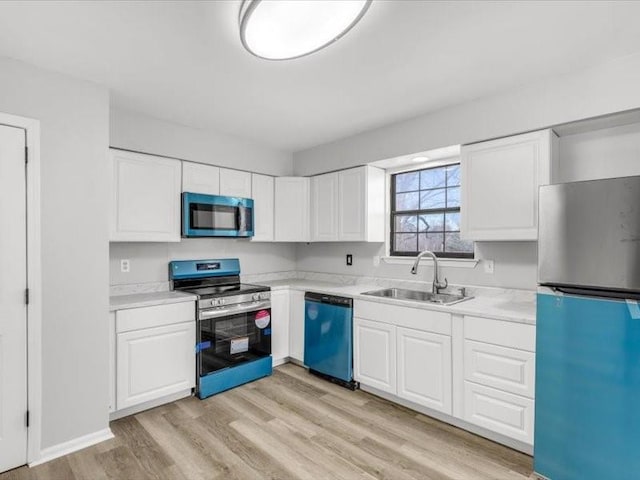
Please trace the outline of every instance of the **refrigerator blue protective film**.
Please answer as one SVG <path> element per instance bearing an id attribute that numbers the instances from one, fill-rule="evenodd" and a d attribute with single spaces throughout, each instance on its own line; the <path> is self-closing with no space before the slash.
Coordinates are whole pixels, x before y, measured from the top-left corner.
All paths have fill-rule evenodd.
<path id="1" fill-rule="evenodd" d="M 352 309 L 318 302 L 306 301 L 305 306 L 305 339 L 304 362 L 306 366 L 322 373 L 347 381 L 352 381 Z"/>
<path id="2" fill-rule="evenodd" d="M 619 301 L 586 297 L 539 294 L 537 304 L 536 399 L 534 457 L 534 467 L 536 472 L 552 480 L 636 480 L 640 478 L 640 320 L 633 312 L 637 305 Z"/>

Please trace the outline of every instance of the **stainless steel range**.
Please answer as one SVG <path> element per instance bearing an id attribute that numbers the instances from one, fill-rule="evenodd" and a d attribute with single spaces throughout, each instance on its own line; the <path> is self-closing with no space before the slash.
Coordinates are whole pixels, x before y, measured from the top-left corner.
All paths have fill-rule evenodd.
<path id="1" fill-rule="evenodd" d="M 272 374 L 271 347 L 271 307 L 269 287 L 240 283 L 240 264 L 238 259 L 213 259 L 205 260 L 171 261 L 169 266 L 172 289 L 192 293 L 198 295 L 196 331 L 197 393 L 201 399 L 239 385 Z"/>

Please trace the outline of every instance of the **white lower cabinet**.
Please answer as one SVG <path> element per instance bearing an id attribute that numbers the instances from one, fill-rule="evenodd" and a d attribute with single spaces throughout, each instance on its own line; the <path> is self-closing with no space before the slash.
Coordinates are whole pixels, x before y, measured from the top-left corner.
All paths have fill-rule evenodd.
<path id="1" fill-rule="evenodd" d="M 451 337 L 439 334 L 398 327 L 397 332 L 397 349 L 398 359 L 397 372 L 398 376 L 397 389 L 398 396 L 419 404 L 447 414 L 452 414 L 452 374 Z"/>
<path id="2" fill-rule="evenodd" d="M 397 389 L 396 382 L 396 326 L 356 317 L 354 321 L 354 374 L 355 380 L 388 393 L 396 394 Z"/>
<path id="3" fill-rule="evenodd" d="M 148 408 L 162 402 L 163 397 L 175 396 L 183 392 L 187 396 L 195 385 L 195 345 L 196 341 L 195 310 L 194 302 L 181 303 L 120 310 L 110 316 L 112 341 L 110 340 L 111 362 L 110 414 L 135 407 Z"/>
<path id="4" fill-rule="evenodd" d="M 285 362 L 289 356 L 289 329 L 290 307 L 290 295 L 288 290 L 277 290 L 271 292 L 271 347 L 273 364 L 277 365 Z"/>
<path id="5" fill-rule="evenodd" d="M 529 445 L 533 445 L 534 401 L 531 399 L 474 383 L 465 380 L 464 387 L 464 420 L 511 438 L 518 440 Z"/>
<path id="6" fill-rule="evenodd" d="M 304 299 L 305 291 L 290 290 L 290 308 L 289 331 L 289 356 L 293 359 L 299 362 L 304 362 L 305 321 L 305 303 Z"/>

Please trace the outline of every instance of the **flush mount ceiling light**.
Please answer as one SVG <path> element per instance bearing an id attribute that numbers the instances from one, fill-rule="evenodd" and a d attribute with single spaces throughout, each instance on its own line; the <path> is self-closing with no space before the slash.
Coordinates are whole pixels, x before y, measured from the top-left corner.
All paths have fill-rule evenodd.
<path id="1" fill-rule="evenodd" d="M 255 56 L 270 60 L 281 60 L 298 58 L 315 52 L 331 44 L 346 34 L 362 17 L 369 7 L 372 0 L 244 0 L 241 6 L 239 18 L 241 40 L 245 48 Z"/>

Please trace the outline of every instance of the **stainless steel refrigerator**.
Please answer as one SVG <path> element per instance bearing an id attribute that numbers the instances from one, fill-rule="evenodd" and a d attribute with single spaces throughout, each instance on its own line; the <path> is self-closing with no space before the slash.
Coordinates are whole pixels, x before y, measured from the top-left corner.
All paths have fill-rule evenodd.
<path id="1" fill-rule="evenodd" d="M 631 480 L 640 478 L 640 308 L 638 304 L 640 297 L 640 177 L 625 177 L 545 186 L 541 187 L 539 201 L 538 283 L 536 341 L 536 395 L 534 453 L 534 469 L 539 475 L 554 480 Z"/>

